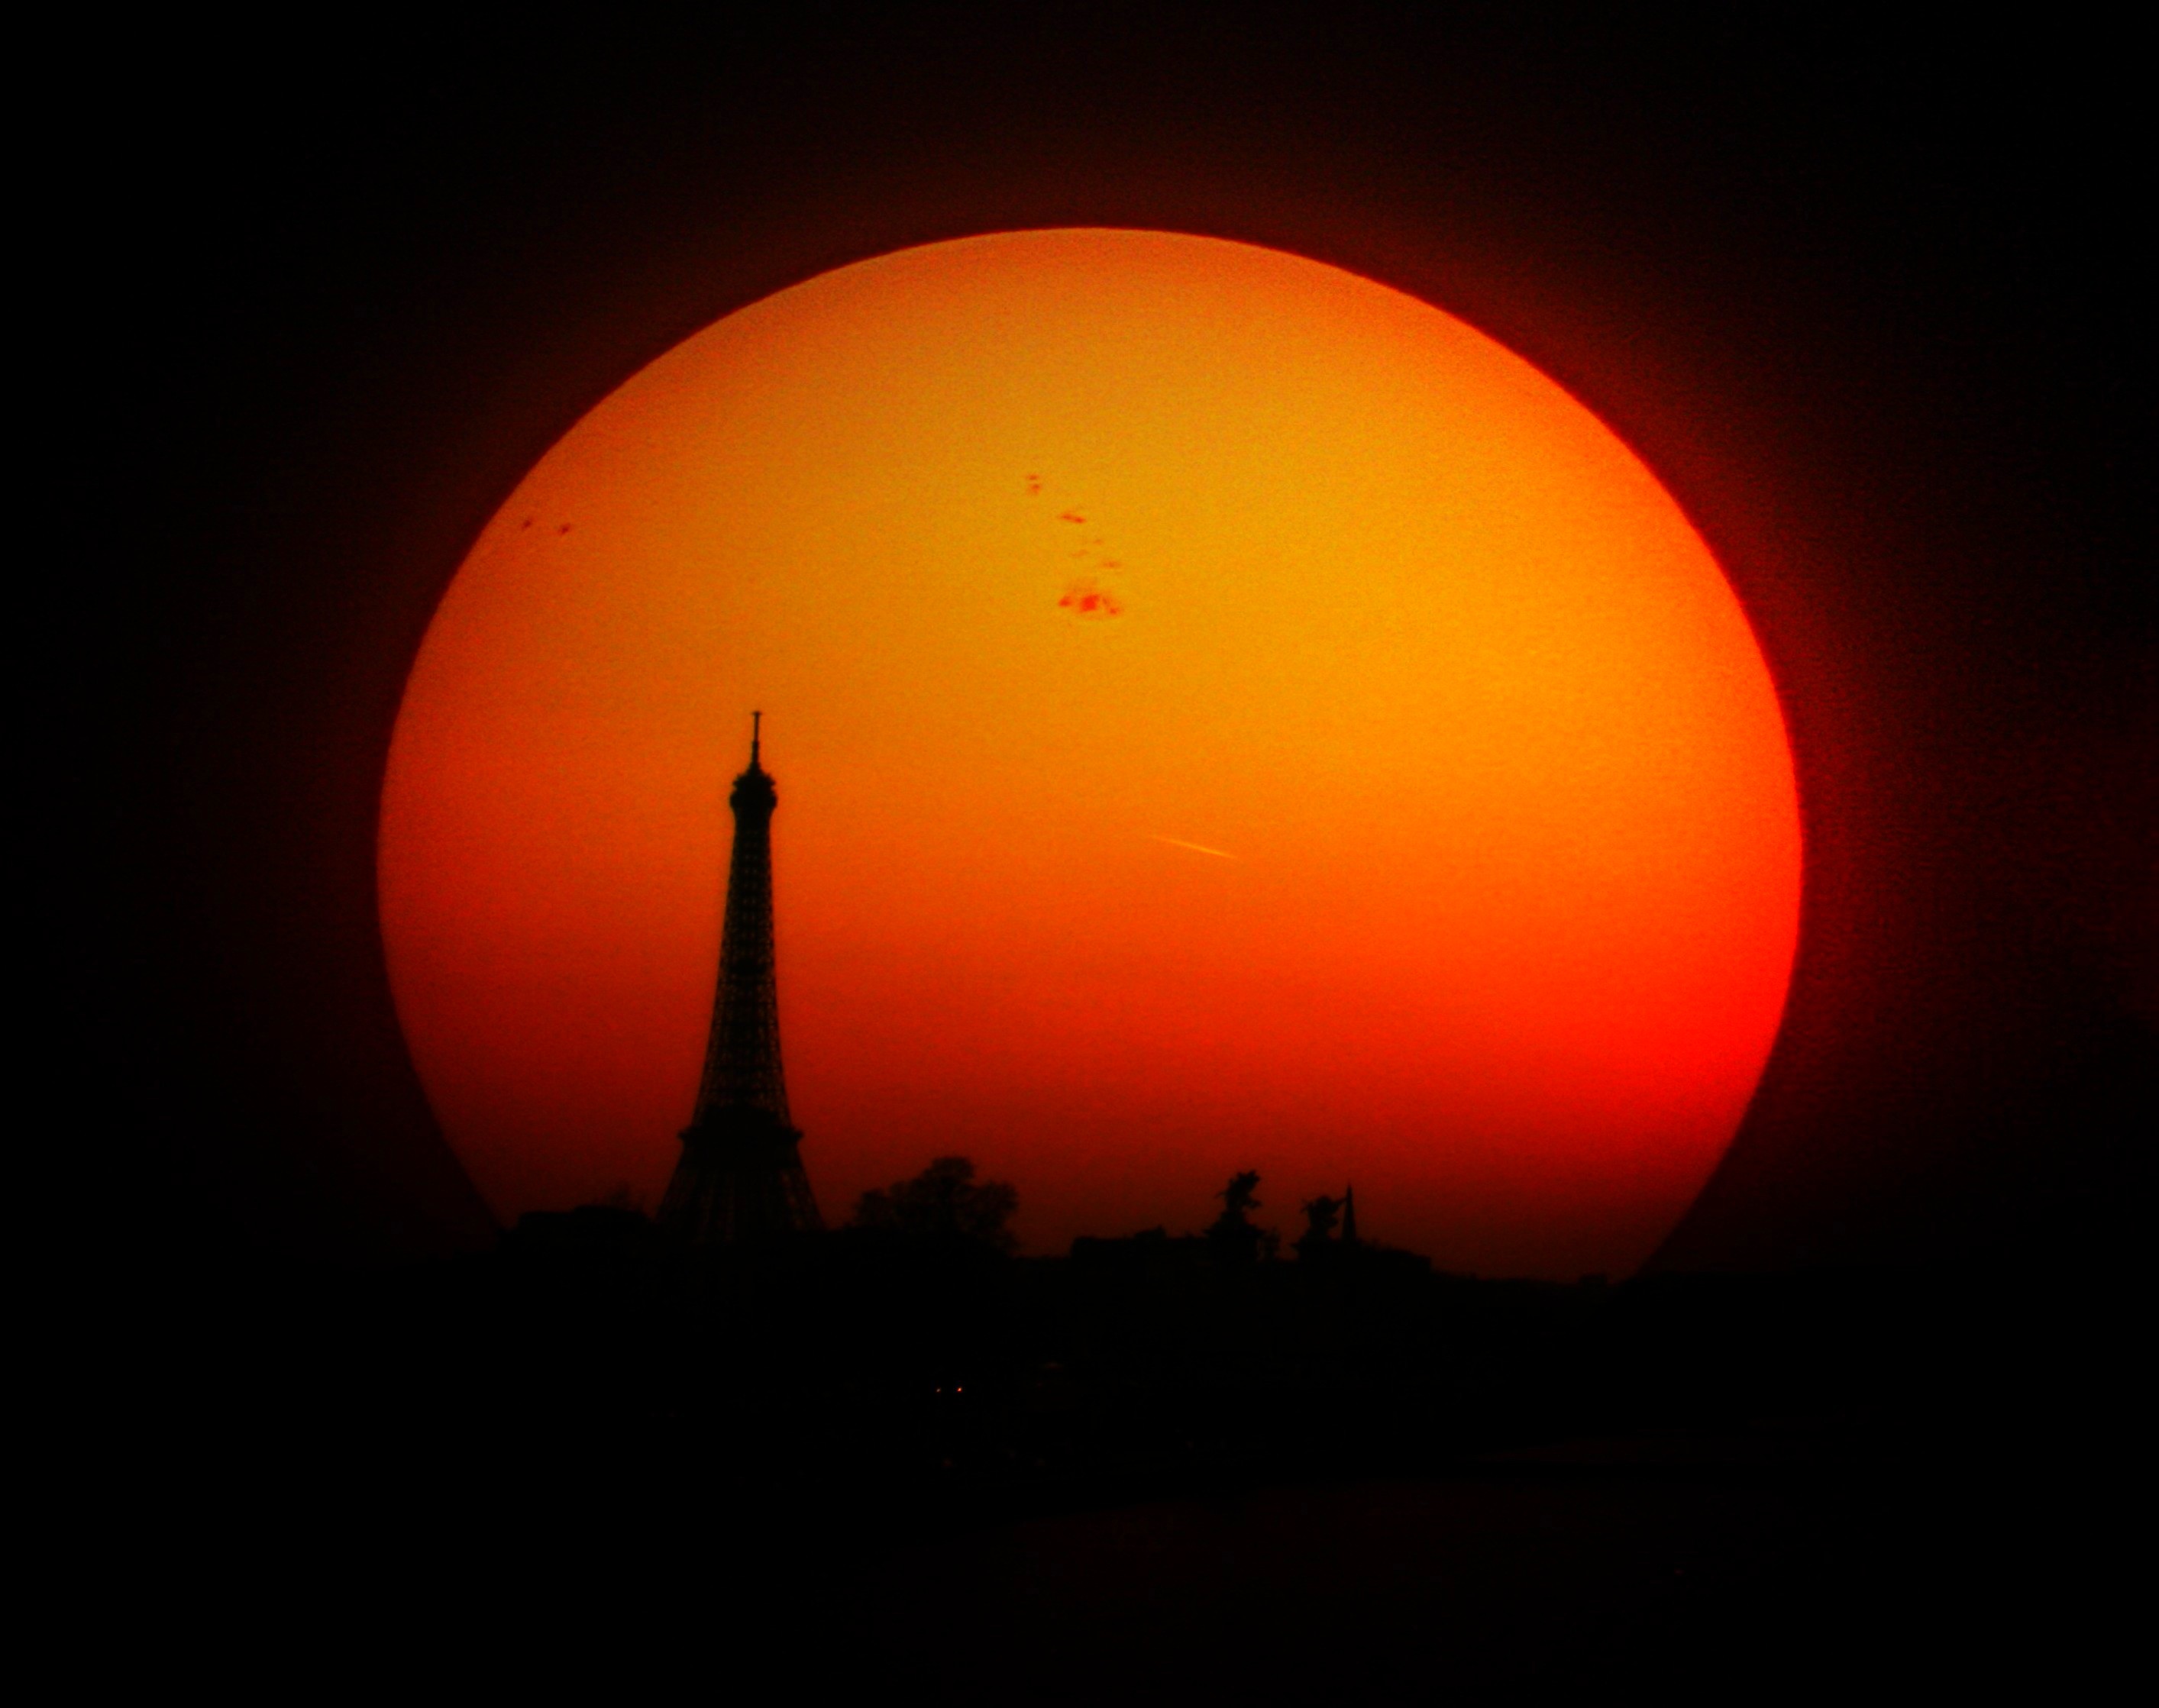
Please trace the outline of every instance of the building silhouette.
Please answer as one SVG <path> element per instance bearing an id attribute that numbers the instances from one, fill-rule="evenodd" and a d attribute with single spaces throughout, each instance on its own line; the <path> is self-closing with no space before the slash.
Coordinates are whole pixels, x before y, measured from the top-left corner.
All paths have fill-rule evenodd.
<path id="1" fill-rule="evenodd" d="M 729 802 L 735 821 L 716 996 L 702 1080 L 691 1123 L 681 1135 L 683 1148 L 659 1213 L 660 1226 L 674 1241 L 696 1245 L 757 1244 L 821 1227 L 821 1220 L 798 1151 L 801 1135 L 790 1119 L 778 1026 L 769 823 L 777 805 L 776 789 L 760 763 L 761 713 L 754 713 L 749 767 L 734 780 Z"/>

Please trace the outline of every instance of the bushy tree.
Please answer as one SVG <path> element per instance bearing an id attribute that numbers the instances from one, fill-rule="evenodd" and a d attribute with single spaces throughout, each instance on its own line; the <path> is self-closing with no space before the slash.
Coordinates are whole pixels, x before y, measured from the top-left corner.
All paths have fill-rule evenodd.
<path id="1" fill-rule="evenodd" d="M 1017 1191 L 1007 1183 L 976 1180 L 972 1160 L 963 1157 L 939 1157 L 914 1178 L 862 1194 L 852 1223 L 856 1227 L 892 1229 L 916 1235 L 965 1238 L 1009 1253 L 1017 1244 L 1007 1226 L 1017 1207 Z"/>
<path id="2" fill-rule="evenodd" d="M 1260 1229 L 1250 1221 L 1249 1212 L 1261 1206 L 1256 1192 L 1261 1176 L 1256 1171 L 1244 1171 L 1234 1176 L 1219 1196 L 1224 1202 L 1224 1211 L 1207 1229 L 1207 1237 L 1213 1247 L 1230 1261 L 1246 1263 L 1272 1258 L 1278 1238 L 1272 1229 Z"/>
<path id="3" fill-rule="evenodd" d="M 1322 1253 L 1335 1244 L 1335 1232 L 1345 1201 L 1323 1194 L 1304 1203 L 1302 1209 L 1307 1222 L 1307 1230 L 1295 1243 L 1300 1256 L 1311 1256 Z"/>

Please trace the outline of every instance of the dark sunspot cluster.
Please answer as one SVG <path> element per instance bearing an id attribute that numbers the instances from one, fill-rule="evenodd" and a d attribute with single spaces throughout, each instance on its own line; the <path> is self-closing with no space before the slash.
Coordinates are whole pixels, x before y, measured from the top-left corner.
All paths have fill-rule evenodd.
<path id="1" fill-rule="evenodd" d="M 1070 611 L 1077 616 L 1092 618 L 1111 618 L 1121 614 L 1124 606 L 1112 595 L 1087 581 L 1074 581 L 1058 602 L 1060 608 Z"/>

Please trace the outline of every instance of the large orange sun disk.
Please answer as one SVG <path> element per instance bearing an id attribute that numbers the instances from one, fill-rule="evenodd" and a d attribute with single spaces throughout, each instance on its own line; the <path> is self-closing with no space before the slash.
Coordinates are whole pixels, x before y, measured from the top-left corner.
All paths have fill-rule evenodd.
<path id="1" fill-rule="evenodd" d="M 1685 1209 L 1731 1141 L 1779 1023 L 1797 930 L 1800 836 L 1790 755 L 1771 681 L 1742 609 L 1707 548 L 1648 468 L 1584 407 L 1522 360 L 1437 308 L 1328 266 L 1250 246 L 1164 233 L 1076 229 L 1003 234 L 907 250 L 823 275 L 722 319 L 630 379 L 547 453 L 484 530 L 444 598 L 412 671 L 391 747 L 381 828 L 381 918 L 400 1017 L 437 1114 L 499 1215 L 663 1186 L 695 1095 L 717 958 L 732 778 L 758 706 L 782 803 L 774 826 L 783 1038 L 805 1162 L 831 1219 L 862 1192 L 955 1152 L 1019 1186 L 1028 1246 L 1057 1250 L 1076 1233 L 1199 1225 L 1233 1170 L 1261 1169 L 1266 1220 L 1354 1180 L 1366 1231 L 1457 1268 L 1561 1276 L 1633 1269 Z"/>

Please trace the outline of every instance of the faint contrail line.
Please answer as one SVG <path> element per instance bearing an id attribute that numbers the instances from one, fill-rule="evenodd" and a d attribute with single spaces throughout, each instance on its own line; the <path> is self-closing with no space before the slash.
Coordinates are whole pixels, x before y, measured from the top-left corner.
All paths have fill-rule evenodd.
<path id="1" fill-rule="evenodd" d="M 1166 836 L 1152 835 L 1152 839 L 1172 846 L 1231 861 L 1240 861 L 1240 857 L 1218 849 Z"/>

